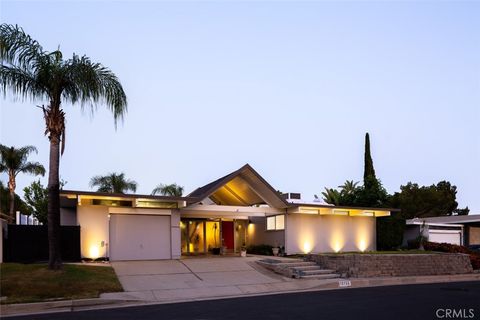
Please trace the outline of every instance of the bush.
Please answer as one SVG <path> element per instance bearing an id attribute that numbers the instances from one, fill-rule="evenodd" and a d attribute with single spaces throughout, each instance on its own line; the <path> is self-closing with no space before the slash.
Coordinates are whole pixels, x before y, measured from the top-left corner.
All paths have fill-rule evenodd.
<path id="1" fill-rule="evenodd" d="M 401 246 L 403 239 L 403 235 L 405 227 L 405 220 L 401 218 L 400 213 L 392 213 L 392 216 L 388 217 L 384 217 L 376 219 L 377 229 L 377 250 L 394 250 Z"/>
<path id="2" fill-rule="evenodd" d="M 473 269 L 480 269 L 480 253 L 471 250 L 464 246 L 457 245 L 445 243 L 426 242 L 424 245 L 425 250 L 436 251 L 440 252 L 453 253 L 458 253 L 469 254 L 470 259 Z"/>
<path id="3" fill-rule="evenodd" d="M 269 255 L 269 256 L 273 255 L 272 248 L 274 248 L 270 245 L 264 244 L 260 244 L 262 245 L 251 245 L 247 247 L 247 253 L 253 254 L 264 255 Z"/>

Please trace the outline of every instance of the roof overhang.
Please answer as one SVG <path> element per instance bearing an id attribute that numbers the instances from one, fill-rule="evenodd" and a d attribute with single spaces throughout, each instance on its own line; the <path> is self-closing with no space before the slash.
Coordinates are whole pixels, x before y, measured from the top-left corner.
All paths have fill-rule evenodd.
<path id="1" fill-rule="evenodd" d="M 223 177 L 192 192 L 189 196 L 202 199 L 208 198 L 218 205 L 235 206 L 243 206 L 245 207 L 257 205 L 266 204 L 273 208 L 287 208 L 288 204 L 273 187 L 254 170 L 250 165 L 246 164 L 245 166 Z"/>
<path id="2" fill-rule="evenodd" d="M 293 206 L 288 209 L 288 213 L 293 214 L 325 215 L 342 216 L 375 217 L 383 217 L 390 216 L 392 209 L 382 208 L 369 208 L 337 206 L 316 205 L 303 205 L 301 206 Z"/>
<path id="3" fill-rule="evenodd" d="M 60 190 L 61 206 L 64 207 L 73 207 L 77 205 L 80 205 L 94 201 L 101 202 L 105 202 L 109 201 L 112 202 L 112 206 L 115 206 L 115 202 L 128 202 L 130 207 L 157 208 L 179 208 L 184 207 L 189 203 L 193 203 L 199 200 L 195 198 L 185 197 L 155 196 L 151 195 L 129 194 L 109 193 L 84 191 L 68 190 Z"/>

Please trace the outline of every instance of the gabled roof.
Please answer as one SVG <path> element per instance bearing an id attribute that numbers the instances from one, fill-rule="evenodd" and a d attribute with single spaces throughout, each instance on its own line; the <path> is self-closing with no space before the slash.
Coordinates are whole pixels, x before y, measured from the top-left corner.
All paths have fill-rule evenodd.
<path id="1" fill-rule="evenodd" d="M 239 169 L 208 184 L 197 189 L 188 195 L 188 197 L 203 199 L 209 198 L 217 204 L 229 205 L 250 206 L 260 204 L 267 204 L 275 208 L 285 208 L 290 206 L 273 187 L 248 164 Z"/>

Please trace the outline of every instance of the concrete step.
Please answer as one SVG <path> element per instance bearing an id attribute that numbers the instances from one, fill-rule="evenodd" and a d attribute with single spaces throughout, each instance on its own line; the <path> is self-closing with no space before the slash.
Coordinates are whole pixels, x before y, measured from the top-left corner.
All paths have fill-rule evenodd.
<path id="1" fill-rule="evenodd" d="M 314 262 L 303 262 L 299 261 L 301 262 L 284 262 L 275 264 L 276 266 L 283 267 L 295 267 L 312 266 L 316 266 L 318 265 Z"/>
<path id="2" fill-rule="evenodd" d="M 331 273 L 327 274 L 320 274 L 308 275 L 304 275 L 300 276 L 300 279 L 331 279 L 338 278 L 342 277 L 338 274 Z"/>
<path id="3" fill-rule="evenodd" d="M 316 270 L 307 270 L 301 271 L 301 274 L 304 275 L 309 275 L 326 274 L 334 274 L 335 272 L 334 270 L 322 269 L 318 269 Z"/>
<path id="4" fill-rule="evenodd" d="M 309 270 L 317 270 L 321 268 L 317 265 L 308 265 L 306 266 L 293 266 L 288 268 L 298 270 L 300 271 Z"/>

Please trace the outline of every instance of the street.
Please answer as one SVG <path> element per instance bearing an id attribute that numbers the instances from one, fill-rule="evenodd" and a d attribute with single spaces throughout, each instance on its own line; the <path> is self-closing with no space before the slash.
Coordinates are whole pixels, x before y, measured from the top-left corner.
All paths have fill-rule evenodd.
<path id="1" fill-rule="evenodd" d="M 409 319 L 480 319 L 480 282 L 460 282 L 435 284 L 361 288 L 285 294 L 217 300 L 123 308 L 47 314 L 32 316 L 14 317 L 10 319 L 99 319 L 103 320 L 142 319 L 291 319 Z"/>

